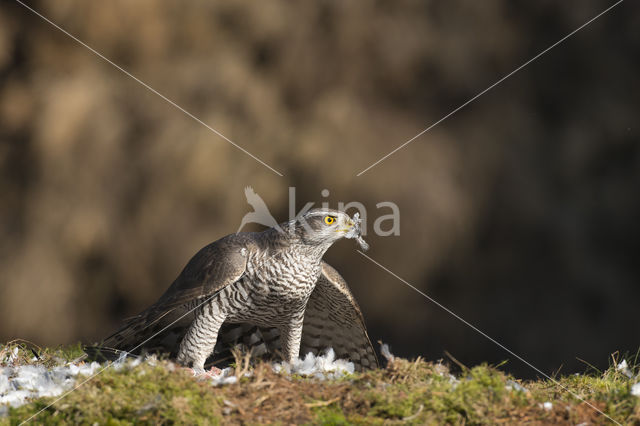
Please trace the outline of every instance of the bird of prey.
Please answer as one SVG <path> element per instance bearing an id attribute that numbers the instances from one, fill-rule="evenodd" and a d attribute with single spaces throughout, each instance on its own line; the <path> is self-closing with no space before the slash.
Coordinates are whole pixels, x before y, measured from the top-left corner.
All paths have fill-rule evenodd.
<path id="1" fill-rule="evenodd" d="M 233 344 L 241 343 L 252 348 L 258 354 L 279 352 L 289 363 L 309 352 L 317 353 L 332 347 L 338 357 L 350 359 L 358 370 L 378 367 L 378 362 L 367 332 L 362 314 L 345 281 L 336 270 L 321 259 L 332 244 L 342 238 L 354 238 L 366 250 L 366 243 L 362 240 L 358 214 L 352 220 L 345 212 L 329 209 L 314 209 L 301 216 L 261 232 L 245 232 L 228 235 L 204 247 L 191 259 L 177 278 L 158 301 L 138 315 L 128 320 L 124 327 L 106 339 L 100 346 L 87 348 L 90 354 L 118 353 L 124 351 L 136 353 L 142 351 L 168 353 L 181 364 L 200 372 Z"/>

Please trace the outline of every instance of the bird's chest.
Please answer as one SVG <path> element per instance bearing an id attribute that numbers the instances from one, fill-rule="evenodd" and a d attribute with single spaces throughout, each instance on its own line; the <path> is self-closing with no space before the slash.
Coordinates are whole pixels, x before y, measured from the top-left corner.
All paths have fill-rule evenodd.
<path id="1" fill-rule="evenodd" d="M 262 297 L 270 301 L 283 303 L 300 301 L 306 303 L 314 288 L 321 271 L 320 263 L 310 261 L 302 257 L 297 257 L 287 252 L 282 254 L 254 259 L 247 264 L 246 278 L 252 283 L 257 298 Z"/>
<path id="2" fill-rule="evenodd" d="M 264 255 L 254 255 L 248 259 L 246 269 L 242 279 L 222 291 L 216 302 L 225 313 L 227 322 L 248 322 L 263 326 L 276 326 L 280 324 L 289 324 L 292 318 L 299 317 L 304 313 L 308 299 L 313 291 L 321 271 L 320 261 L 311 261 L 284 253 L 268 253 Z"/>

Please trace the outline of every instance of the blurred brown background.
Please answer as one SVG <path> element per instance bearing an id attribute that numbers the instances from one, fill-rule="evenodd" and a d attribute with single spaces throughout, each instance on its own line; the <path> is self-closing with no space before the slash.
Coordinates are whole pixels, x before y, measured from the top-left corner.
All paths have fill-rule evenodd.
<path id="1" fill-rule="evenodd" d="M 29 2 L 37 10 L 281 172 L 280 178 L 15 2 L 0 3 L 0 342 L 20 337 L 45 345 L 99 340 L 126 318 L 152 303 L 200 247 L 235 230 L 248 210 L 242 188 L 252 184 L 280 221 L 288 218 L 288 186 L 297 187 L 298 210 L 308 201 L 322 202 L 321 189 L 330 189 L 329 203 L 361 201 L 375 220 L 377 201 L 394 201 L 401 209 L 401 236 L 382 238 L 370 234 L 371 256 L 543 370 L 584 371 L 577 357 L 604 368 L 612 351 L 636 351 L 640 344 L 640 198 L 639 91 L 640 59 L 640 6 L 629 0 L 369 172 L 357 178 L 355 174 L 607 7 L 612 1 L 456 1 L 182 2 L 87 2 L 58 0 Z M 346 277 L 364 310 L 373 340 L 385 340 L 398 355 L 438 359 L 446 349 L 464 363 L 497 362 L 510 356 L 356 253 L 353 240 L 332 247 L 326 258 Z M 536 374 L 515 359 L 506 368 L 523 377 Z"/>

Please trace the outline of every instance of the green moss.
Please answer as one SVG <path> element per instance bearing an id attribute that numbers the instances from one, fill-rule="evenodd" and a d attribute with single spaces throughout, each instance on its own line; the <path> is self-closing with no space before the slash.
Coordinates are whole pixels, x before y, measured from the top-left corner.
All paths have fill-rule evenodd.
<path id="1" fill-rule="evenodd" d="M 133 420 L 152 423 L 191 422 L 195 419 L 203 419 L 197 424 L 216 424 L 220 405 L 211 385 L 199 382 L 182 372 L 170 372 L 163 363 L 156 366 L 144 365 L 132 369 L 124 368 L 120 371 L 110 368 L 105 370 L 57 403 L 38 415 L 38 422 L 50 424 L 69 423 L 128 424 Z M 55 398 L 49 398 L 11 410 L 11 417 L 26 419 L 32 414 L 47 406 Z"/>
<path id="2" fill-rule="evenodd" d="M 546 380 L 523 382 L 528 391 L 517 391 L 508 386 L 514 378 L 492 366 L 482 365 L 463 371 L 453 380 L 446 365 L 398 359 L 384 369 L 354 374 L 339 379 L 320 382 L 314 379 L 274 373 L 268 364 L 255 363 L 251 377 L 245 378 L 235 385 L 214 388 L 208 380 L 199 380 L 167 361 L 158 361 L 155 365 L 143 364 L 135 368 L 107 369 L 52 406 L 53 398 L 38 400 L 16 409 L 10 409 L 10 418 L 0 419 L 0 424 L 17 424 L 46 407 L 36 418 L 38 424 L 167 424 L 182 423 L 207 425 L 212 424 L 245 422 L 251 424 L 270 422 L 285 424 L 300 423 L 335 425 L 348 424 L 383 424 L 391 421 L 412 424 L 482 424 L 535 422 L 544 423 L 577 423 L 604 424 L 607 419 L 585 404 L 584 400 L 623 424 L 640 424 L 640 398 L 631 395 L 630 389 L 634 381 L 612 367 L 605 371 L 557 378 L 557 382 Z M 18 363 L 53 363 L 57 360 L 69 360 L 78 358 L 80 347 L 45 349 L 37 349 L 39 359 L 34 361 L 31 349 L 25 344 L 0 345 L 0 354 L 18 347 Z M 545 410 L 541 404 L 547 401 L 554 403 L 552 410 Z M 635 365 L 631 370 L 635 376 L 639 371 Z"/>
<path id="3" fill-rule="evenodd" d="M 325 425 L 346 425 L 353 424 L 346 419 L 344 412 L 340 408 L 332 407 L 325 407 L 315 410 L 315 416 L 313 420 L 310 424 Z"/>

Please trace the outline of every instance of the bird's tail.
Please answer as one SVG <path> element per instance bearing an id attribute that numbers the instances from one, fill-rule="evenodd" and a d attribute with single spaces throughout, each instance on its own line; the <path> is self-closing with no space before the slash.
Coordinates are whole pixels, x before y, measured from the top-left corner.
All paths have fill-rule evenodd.
<path id="1" fill-rule="evenodd" d="M 108 337 L 101 344 L 85 347 L 85 352 L 93 359 L 97 361 L 112 361 L 116 360 L 125 353 L 135 355 L 143 353 L 167 353 L 174 356 L 180 342 L 193 318 L 188 315 L 181 317 L 182 311 L 177 309 L 161 312 L 150 309 L 140 314 L 128 319 L 123 327 Z"/>
<path id="2" fill-rule="evenodd" d="M 128 357 L 138 357 L 138 355 L 131 354 L 126 351 L 108 347 L 102 346 L 93 345 L 91 346 L 86 346 L 83 348 L 85 353 L 87 354 L 89 360 L 93 361 L 102 362 L 112 362 L 124 359 Z"/>

